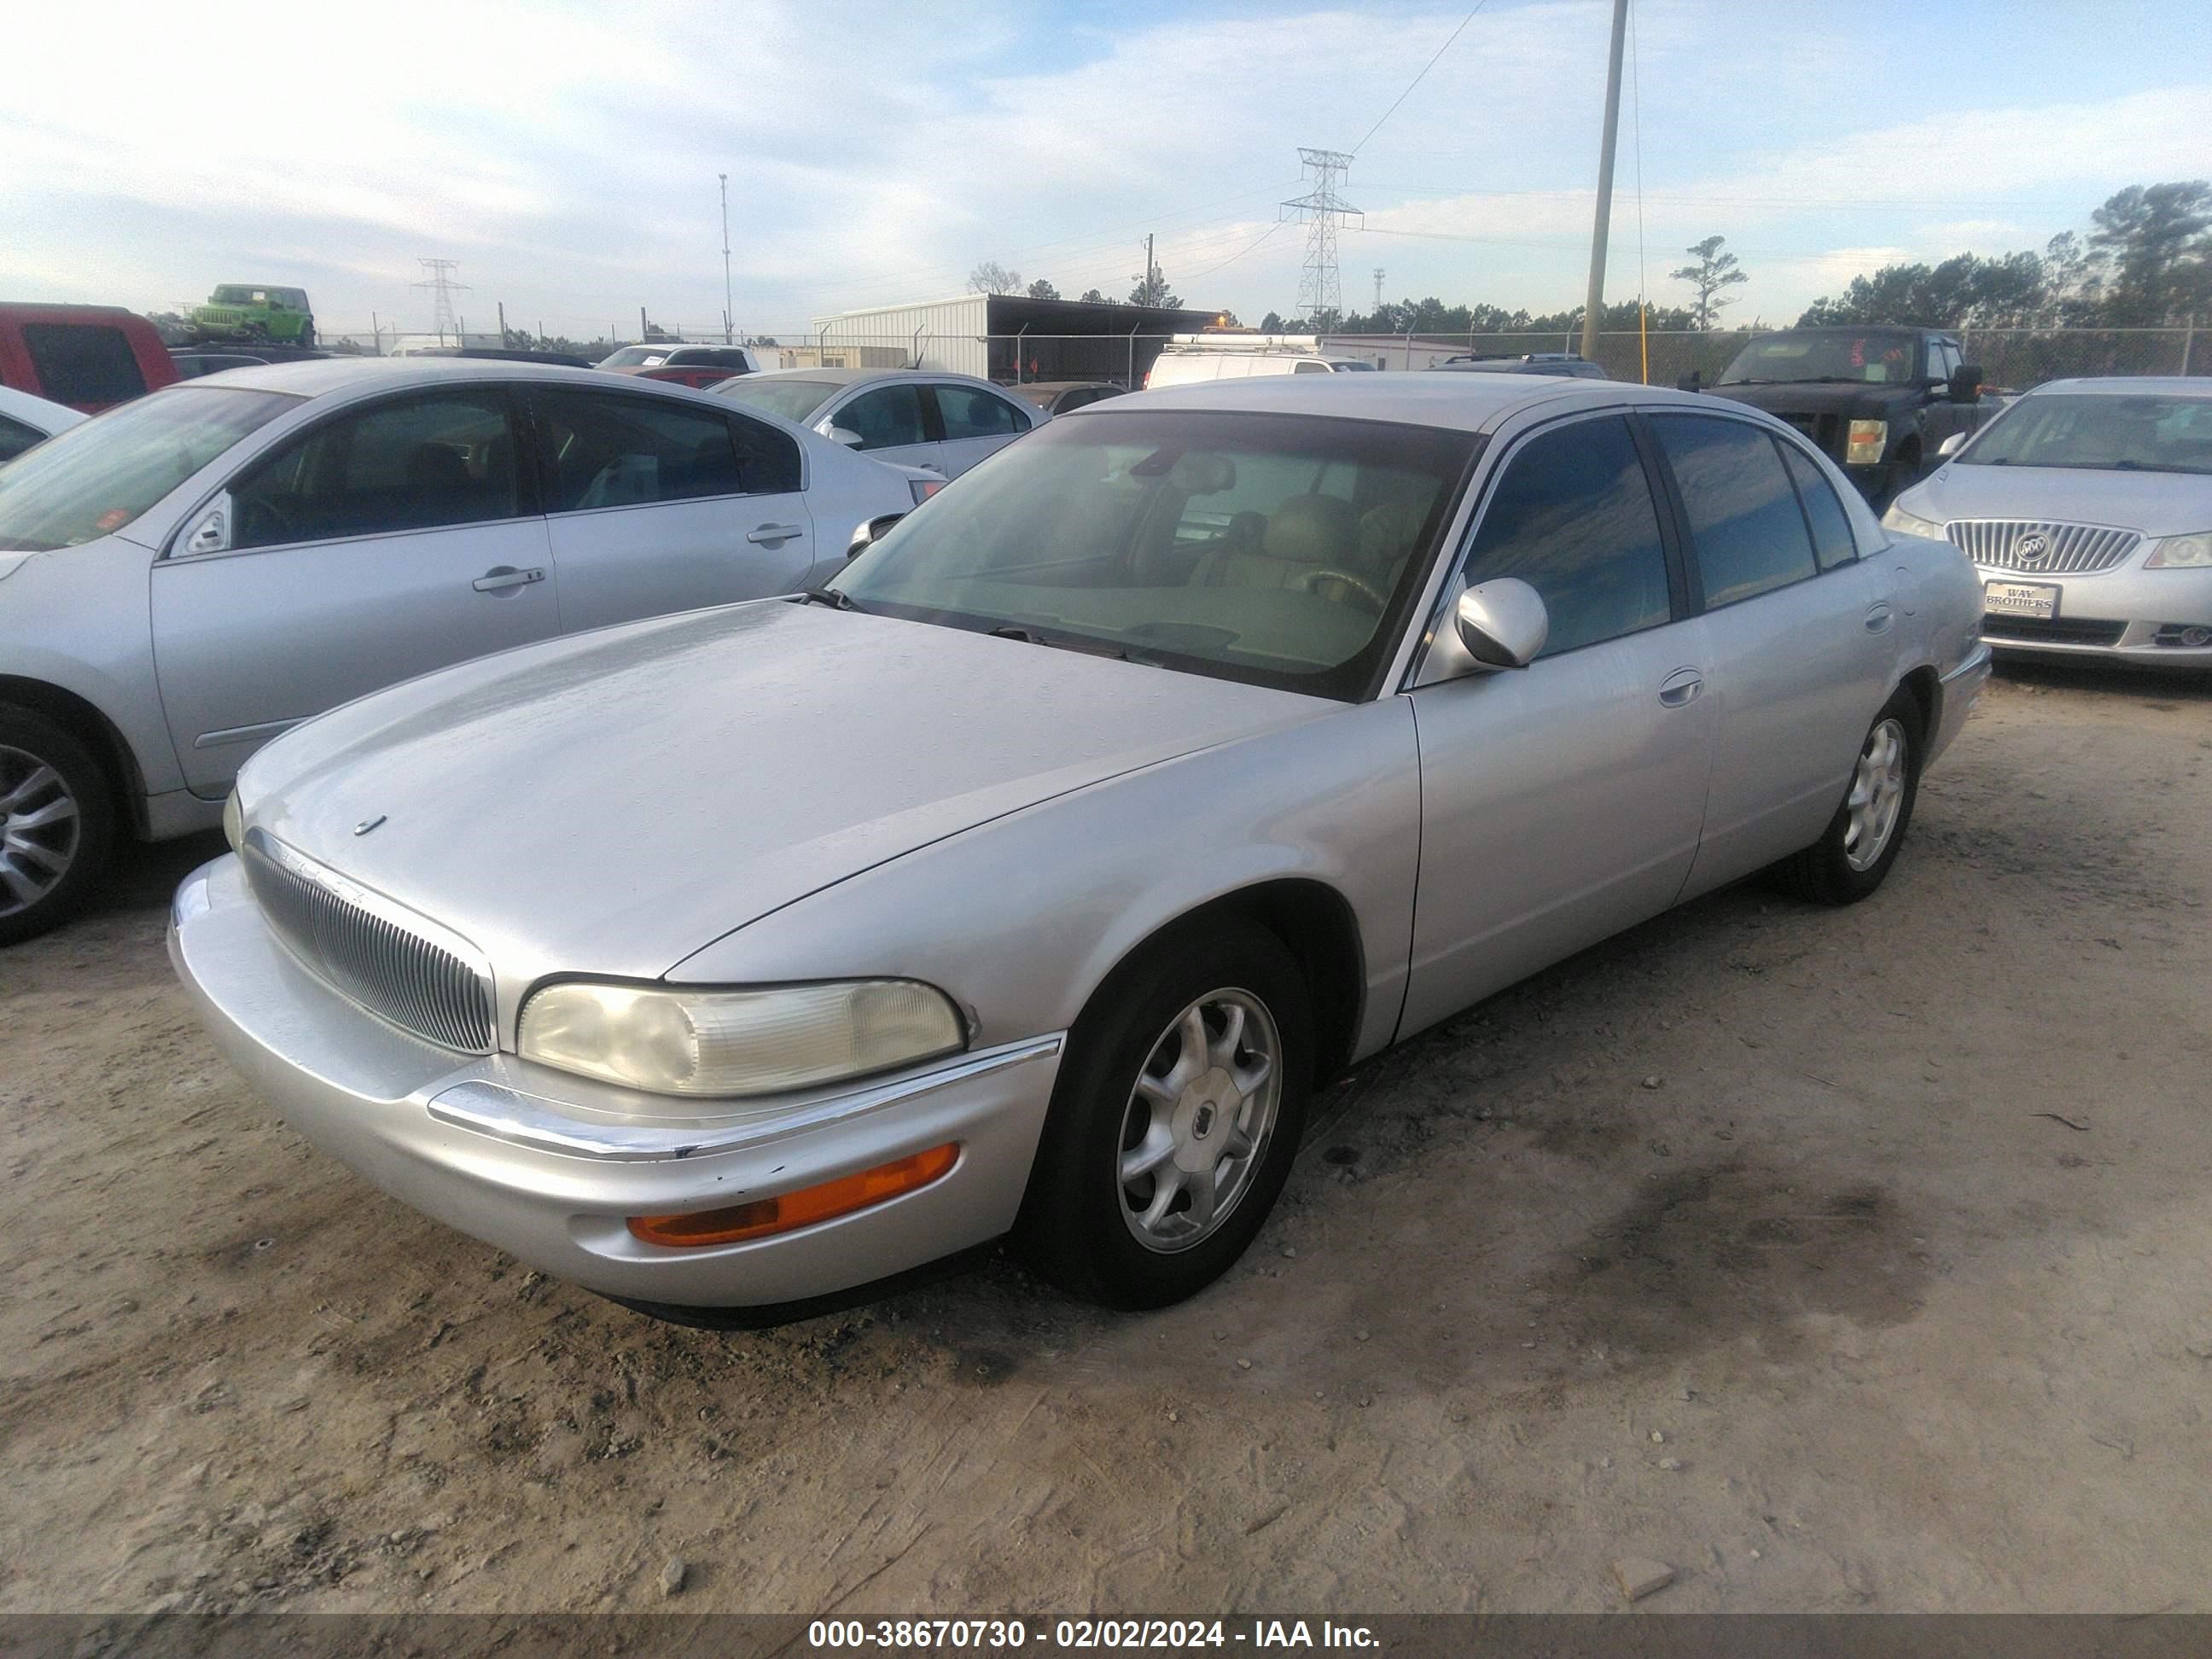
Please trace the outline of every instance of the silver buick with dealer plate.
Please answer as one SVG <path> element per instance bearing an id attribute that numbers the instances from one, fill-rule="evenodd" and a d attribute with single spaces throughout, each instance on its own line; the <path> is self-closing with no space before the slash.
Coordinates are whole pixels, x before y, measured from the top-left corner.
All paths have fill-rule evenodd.
<path id="1" fill-rule="evenodd" d="M 1897 498 L 1883 520 L 1893 531 L 1947 538 L 1973 559 L 1984 580 L 1984 638 L 2000 652 L 2043 657 L 2095 656 L 2158 666 L 2212 668 L 2212 381 L 2198 379 L 2113 379 L 2054 381 L 2026 395 L 1973 439 L 1954 441 L 1940 471 Z"/>

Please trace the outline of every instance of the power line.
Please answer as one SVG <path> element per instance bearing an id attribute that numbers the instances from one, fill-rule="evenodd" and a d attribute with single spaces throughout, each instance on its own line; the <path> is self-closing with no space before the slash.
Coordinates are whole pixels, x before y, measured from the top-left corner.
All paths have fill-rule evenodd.
<path id="1" fill-rule="evenodd" d="M 1413 92 L 1487 3 L 1487 0 L 1478 0 L 1478 3 L 1469 11 L 1452 33 L 1398 97 L 1353 147 L 1350 154 L 1354 156 Z"/>

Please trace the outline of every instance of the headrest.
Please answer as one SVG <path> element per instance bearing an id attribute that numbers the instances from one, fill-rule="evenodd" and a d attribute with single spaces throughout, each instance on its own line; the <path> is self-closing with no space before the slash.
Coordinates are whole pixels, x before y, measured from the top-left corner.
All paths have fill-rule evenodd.
<path id="1" fill-rule="evenodd" d="M 1288 498 L 1270 515 L 1263 543 L 1267 556 L 1284 562 L 1308 565 L 1341 568 L 1358 556 L 1361 539 L 1358 516 L 1348 501 L 1325 495 L 1304 495 Z"/>

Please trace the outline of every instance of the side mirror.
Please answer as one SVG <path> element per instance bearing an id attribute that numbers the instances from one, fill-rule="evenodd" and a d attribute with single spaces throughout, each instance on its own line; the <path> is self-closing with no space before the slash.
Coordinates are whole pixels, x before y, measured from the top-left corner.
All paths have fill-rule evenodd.
<path id="1" fill-rule="evenodd" d="M 864 521 L 854 527 L 846 550 L 845 556 L 848 561 L 863 552 L 899 520 L 902 515 L 890 514 Z"/>
<path id="2" fill-rule="evenodd" d="M 1455 604 L 1454 623 L 1461 642 L 1479 665 L 1488 669 L 1526 667 L 1541 651 L 1548 635 L 1548 617 L 1543 600 L 1533 586 L 1517 579 L 1504 576 L 1462 591 Z"/>
<path id="3" fill-rule="evenodd" d="M 1963 433 L 1954 433 L 1943 440 L 1939 446 L 1937 454 L 1939 459 L 1948 459 L 1958 454 L 1966 441 L 1966 434 Z"/>
<path id="4" fill-rule="evenodd" d="M 860 447 L 864 441 L 861 434 L 848 428 L 833 424 L 826 429 L 825 435 L 833 441 L 846 447 L 856 449 Z"/>
<path id="5" fill-rule="evenodd" d="M 1693 369 L 1678 377 L 1676 383 L 1677 389 L 1684 392 L 1698 392 L 1702 391 L 1702 370 Z"/>
<path id="6" fill-rule="evenodd" d="M 220 494 L 211 501 L 187 535 L 183 544 L 183 550 L 188 554 L 204 554 L 228 550 L 231 544 L 232 499 L 226 490 Z"/>
<path id="7" fill-rule="evenodd" d="M 1948 396 L 1954 403 L 1972 404 L 1979 400 L 1983 369 L 1980 365 L 1966 364 L 1962 366 L 1949 378 Z"/>

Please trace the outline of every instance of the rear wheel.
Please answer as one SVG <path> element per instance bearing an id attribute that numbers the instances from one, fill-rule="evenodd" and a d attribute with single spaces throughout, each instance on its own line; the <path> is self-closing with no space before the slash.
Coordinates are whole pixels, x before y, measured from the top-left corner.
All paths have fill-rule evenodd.
<path id="1" fill-rule="evenodd" d="M 91 752 L 71 732 L 35 711 L 0 704 L 0 945 L 27 939 L 57 927 L 76 910 L 96 884 L 112 854 L 114 834 L 113 799 L 105 775 Z"/>
<path id="2" fill-rule="evenodd" d="M 1017 1231 L 1019 1245 L 1039 1268 L 1073 1293 L 1118 1308 L 1161 1307 L 1195 1293 L 1232 1265 L 1265 1223 L 1294 1161 L 1310 1089 L 1311 1065 L 1310 998 L 1294 957 L 1271 932 L 1232 916 L 1180 927 L 1107 982 L 1073 1031 Z"/>
<path id="3" fill-rule="evenodd" d="M 302 349 L 310 349 L 313 348 L 315 340 L 315 331 L 311 321 L 302 325 L 295 342 L 296 345 Z"/>
<path id="4" fill-rule="evenodd" d="M 1862 746 L 1844 799 L 1820 841 L 1777 866 L 1785 885 L 1805 899 L 1838 905 L 1856 902 L 1871 895 L 1881 885 L 1901 849 L 1915 804 L 1923 750 L 1923 714 L 1911 693 L 1900 688 L 1875 719 Z"/>

